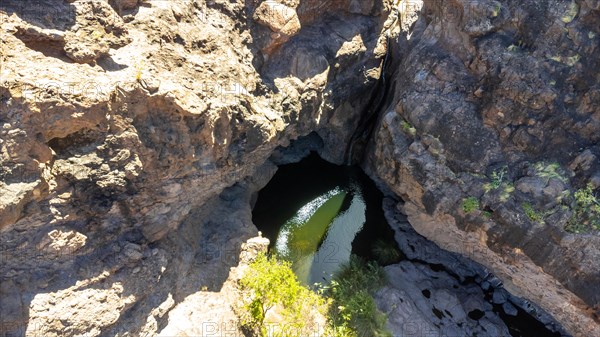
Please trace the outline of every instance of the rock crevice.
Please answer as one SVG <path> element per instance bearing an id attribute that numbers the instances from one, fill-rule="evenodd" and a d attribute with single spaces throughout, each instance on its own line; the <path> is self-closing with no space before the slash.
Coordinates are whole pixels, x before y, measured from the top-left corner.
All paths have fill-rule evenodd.
<path id="1" fill-rule="evenodd" d="M 277 163 L 297 160 L 309 147 L 331 162 L 343 163 L 346 147 L 359 132 L 364 167 L 384 190 L 406 201 L 399 205 L 416 231 L 450 251 L 466 255 L 493 271 L 513 294 L 528 298 L 557 319 L 573 336 L 598 336 L 599 241 L 597 231 L 578 235 L 564 231 L 573 213 L 574 192 L 590 184 L 598 193 L 600 174 L 598 139 L 600 133 L 598 59 L 600 37 L 597 0 L 564 2 L 430 1 L 347 0 L 189 1 L 39 1 L 31 8 L 19 1 L 5 0 L 0 7 L 2 50 L 0 98 L 0 330 L 9 334 L 57 336 L 129 336 L 172 332 L 170 311 L 188 315 L 194 294 L 218 307 L 222 298 L 215 295 L 228 277 L 228 268 L 237 265 L 240 244 L 257 233 L 249 215 L 254 193 L 272 177 Z M 280 151 L 292 143 L 302 149 L 293 157 Z M 390 92 L 373 105 L 384 79 Z M 386 53 L 390 72 L 380 79 Z M 474 210 L 462 206 L 466 199 L 478 201 Z M 198 326 L 189 326 L 186 333 L 198 334 Z M 362 117 L 372 112 L 372 125 Z M 365 123 L 374 129 L 364 133 Z"/>

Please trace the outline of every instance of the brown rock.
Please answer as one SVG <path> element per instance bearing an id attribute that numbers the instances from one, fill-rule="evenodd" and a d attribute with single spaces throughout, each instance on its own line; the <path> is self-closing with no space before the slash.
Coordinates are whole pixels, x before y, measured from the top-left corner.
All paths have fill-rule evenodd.
<path id="1" fill-rule="evenodd" d="M 274 1 L 263 1 L 255 11 L 253 17 L 259 23 L 267 26 L 274 32 L 284 34 L 290 37 L 295 35 L 300 31 L 301 27 L 300 21 L 294 8 L 289 7 L 283 4 L 278 3 Z"/>

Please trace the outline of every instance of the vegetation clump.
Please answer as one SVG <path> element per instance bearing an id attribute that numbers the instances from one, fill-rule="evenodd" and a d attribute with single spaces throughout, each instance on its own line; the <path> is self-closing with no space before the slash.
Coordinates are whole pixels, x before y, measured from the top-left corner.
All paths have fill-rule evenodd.
<path id="1" fill-rule="evenodd" d="M 416 129 L 408 122 L 404 120 L 402 121 L 401 122 L 401 126 L 404 132 L 414 137 L 416 134 Z"/>
<path id="2" fill-rule="evenodd" d="M 463 198 L 462 209 L 463 211 L 468 214 L 473 212 L 477 210 L 479 210 L 480 206 L 479 201 L 476 197 L 469 197 L 464 199 Z"/>
<path id="3" fill-rule="evenodd" d="M 505 175 L 509 172 L 507 166 L 505 166 L 500 169 L 493 172 L 492 171 L 491 177 L 491 181 L 488 186 L 490 190 L 499 188 L 502 184 L 504 180 Z"/>
<path id="4" fill-rule="evenodd" d="M 342 337 L 370 336 L 375 337 L 392 336 L 385 328 L 386 315 L 377 309 L 372 294 L 383 285 L 385 278 L 383 269 L 374 262 L 366 262 L 353 255 L 350 260 L 335 276 L 328 287 L 324 288 L 323 293 L 331 299 L 331 304 L 329 308 L 330 330 L 331 336 Z"/>
<path id="5" fill-rule="evenodd" d="M 593 230 L 600 231 L 600 202 L 593 192 L 593 186 L 589 183 L 586 187 L 578 190 L 574 194 L 575 198 L 573 208 L 572 206 L 573 214 L 565 228 L 568 232 L 579 233 L 588 232 Z"/>
<path id="6" fill-rule="evenodd" d="M 562 172 L 559 163 L 551 163 L 547 164 L 542 162 L 539 162 L 534 165 L 535 172 L 536 170 L 536 175 L 542 178 L 547 179 L 556 179 L 565 183 L 569 181 Z"/>
<path id="7" fill-rule="evenodd" d="M 274 257 L 269 257 L 261 253 L 251 265 L 240 281 L 240 286 L 244 294 L 242 318 L 242 329 L 263 336 L 282 336 L 299 337 L 307 334 L 312 329 L 318 314 L 325 314 L 327 310 L 326 300 L 317 294 L 302 286 L 293 272 L 289 262 L 278 260 Z M 278 329 L 269 329 L 267 318 L 270 313 L 281 321 L 272 323 Z"/>
<path id="8" fill-rule="evenodd" d="M 301 285 L 291 268 L 291 263 L 261 254 L 250 265 L 240 282 L 243 299 L 241 316 L 242 320 L 242 327 L 246 332 L 263 337 L 280 336 L 300 337 L 310 335 L 316 331 L 330 337 L 392 336 L 385 328 L 387 316 L 376 308 L 372 293 L 383 285 L 384 277 L 383 269 L 374 262 L 365 262 L 353 255 L 349 263 L 341 268 L 328 285 L 322 286 L 315 292 Z M 327 318 L 327 325 L 322 329 L 318 326 L 319 316 Z M 271 318 L 275 318 L 278 322 L 271 322 Z"/>
<path id="9" fill-rule="evenodd" d="M 577 3 L 573 0 L 569 5 L 566 11 L 561 19 L 565 24 L 567 24 L 573 21 L 577 15 L 579 11 L 579 7 Z"/>
<path id="10" fill-rule="evenodd" d="M 396 246 L 380 239 L 374 242 L 371 250 L 378 264 L 383 266 L 399 262 L 403 257 L 401 252 Z"/>
<path id="11" fill-rule="evenodd" d="M 499 196 L 501 202 L 505 202 L 509 199 L 511 194 L 516 190 L 513 184 L 505 179 L 508 174 L 508 168 L 509 167 L 505 166 L 500 169 L 496 170 L 491 174 L 490 181 L 484 184 L 483 188 L 486 193 L 496 190 L 501 189 Z"/>
<path id="12" fill-rule="evenodd" d="M 494 7 L 492 11 L 492 15 L 490 15 L 494 18 L 498 17 L 501 11 L 502 5 L 500 2 L 496 1 L 494 3 Z"/>
<path id="13" fill-rule="evenodd" d="M 529 203 L 525 202 L 521 204 L 523 210 L 527 216 L 531 221 L 539 223 L 543 223 L 544 222 L 543 218 L 543 214 L 535 210 L 533 206 Z"/>

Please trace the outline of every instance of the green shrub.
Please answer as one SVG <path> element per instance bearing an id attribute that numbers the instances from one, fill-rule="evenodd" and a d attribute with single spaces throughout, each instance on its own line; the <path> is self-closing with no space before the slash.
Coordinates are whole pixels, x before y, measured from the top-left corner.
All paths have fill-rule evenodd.
<path id="1" fill-rule="evenodd" d="M 503 167 L 493 172 L 490 177 L 490 181 L 484 184 L 483 188 L 486 193 L 502 188 L 500 192 L 499 197 L 501 202 L 505 202 L 509 199 L 511 194 L 515 191 L 514 185 L 509 181 L 504 181 L 508 173 L 508 166 L 503 166 Z"/>
<path id="2" fill-rule="evenodd" d="M 242 326 L 245 330 L 264 336 L 268 335 L 264 320 L 269 312 L 274 311 L 285 322 L 275 322 L 285 326 L 294 326 L 293 331 L 286 331 L 284 336 L 300 336 L 309 329 L 317 313 L 325 314 L 327 310 L 326 301 L 318 295 L 300 284 L 292 270 L 289 262 L 279 261 L 275 258 L 260 254 L 240 280 L 240 287 L 244 295 L 244 311 L 241 316 Z"/>
<path id="3" fill-rule="evenodd" d="M 385 329 L 386 315 L 377 309 L 372 293 L 382 286 L 385 280 L 383 269 L 374 262 L 367 263 L 353 255 L 349 263 L 342 267 L 327 286 L 321 286 L 317 294 L 300 284 L 292 270 L 290 263 L 261 254 L 250 266 L 239 282 L 243 300 L 243 309 L 240 315 L 243 330 L 252 335 L 271 336 L 299 337 L 313 334 L 316 329 L 311 329 L 317 315 L 326 316 L 328 321 L 324 336 L 337 337 L 360 337 L 364 336 L 383 337 L 392 337 Z M 292 326 L 295 328 L 284 331 L 267 330 L 268 322 L 265 320 L 270 312 L 283 321 L 277 323 L 282 326 Z"/>
<path id="4" fill-rule="evenodd" d="M 502 191 L 500 195 L 500 201 L 504 202 L 508 201 L 509 198 L 511 194 L 512 193 L 516 190 L 515 189 L 514 185 L 505 183 L 502 185 L 504 186 Z"/>
<path id="5" fill-rule="evenodd" d="M 534 222 L 542 223 L 543 221 L 543 214 L 537 212 L 531 204 L 527 202 L 525 202 L 521 205 L 525 213 L 530 220 Z"/>
<path id="6" fill-rule="evenodd" d="M 464 199 L 463 198 L 462 208 L 465 213 L 471 213 L 479 209 L 480 207 L 479 200 L 475 197 L 469 197 Z"/>
<path id="7" fill-rule="evenodd" d="M 579 233 L 588 232 L 592 230 L 600 230 L 600 202 L 597 197 L 593 193 L 593 186 L 589 183 L 586 188 L 577 190 L 574 194 L 575 201 L 573 208 L 573 214 L 571 218 L 567 223 L 566 230 L 575 233 Z"/>
<path id="8" fill-rule="evenodd" d="M 557 163 L 549 163 L 538 162 L 534 166 L 537 176 L 542 178 L 549 179 L 553 178 L 561 181 L 566 183 L 568 180 L 564 175 L 559 164 Z"/>
<path id="9" fill-rule="evenodd" d="M 483 188 L 486 193 L 499 188 L 503 185 L 506 184 L 506 185 L 510 185 L 509 183 L 505 183 L 504 180 L 508 174 L 508 166 L 503 166 L 503 167 L 493 172 L 492 173 L 490 177 L 490 182 L 483 184 Z"/>
<path id="10" fill-rule="evenodd" d="M 496 189 L 500 187 L 504 179 L 504 178 L 508 171 L 508 168 L 509 167 L 505 166 L 500 169 L 493 172 L 492 171 L 490 185 L 492 189 Z"/>
<path id="11" fill-rule="evenodd" d="M 359 258 L 353 255 L 347 265 L 343 266 L 333 279 L 330 285 L 323 290 L 325 295 L 331 298 L 332 302 L 329 308 L 329 317 L 331 325 L 331 334 L 336 337 L 352 337 L 363 336 L 378 337 L 382 336 L 391 337 L 390 333 L 385 329 L 386 315 L 377 309 L 371 294 L 384 284 L 385 276 L 382 268 L 373 262 L 366 263 Z"/>
<path id="12" fill-rule="evenodd" d="M 404 132 L 414 137 L 416 133 L 416 129 L 408 122 L 404 120 L 402 121 L 401 122 L 401 126 Z"/>
<path id="13" fill-rule="evenodd" d="M 501 4 L 500 2 L 496 1 L 495 0 L 495 5 L 493 10 L 492 11 L 492 17 L 495 18 L 500 14 L 502 5 Z"/>

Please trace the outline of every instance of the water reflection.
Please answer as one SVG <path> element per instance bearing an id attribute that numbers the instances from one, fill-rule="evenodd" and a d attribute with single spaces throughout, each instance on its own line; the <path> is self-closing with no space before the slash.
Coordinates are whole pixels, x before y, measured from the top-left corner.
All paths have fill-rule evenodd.
<path id="1" fill-rule="evenodd" d="M 314 154 L 298 163 L 280 166 L 278 172 L 264 189 L 260 191 L 253 213 L 253 221 L 257 226 L 272 243 L 271 249 L 279 256 L 292 262 L 294 271 L 301 282 L 308 285 L 329 280 L 331 275 L 336 272 L 340 265 L 348 262 L 352 253 L 372 259 L 373 244 L 387 240 L 394 245 L 393 234 L 384 218 L 381 208 L 382 196 L 368 177 L 358 167 L 339 166 L 328 163 Z"/>

